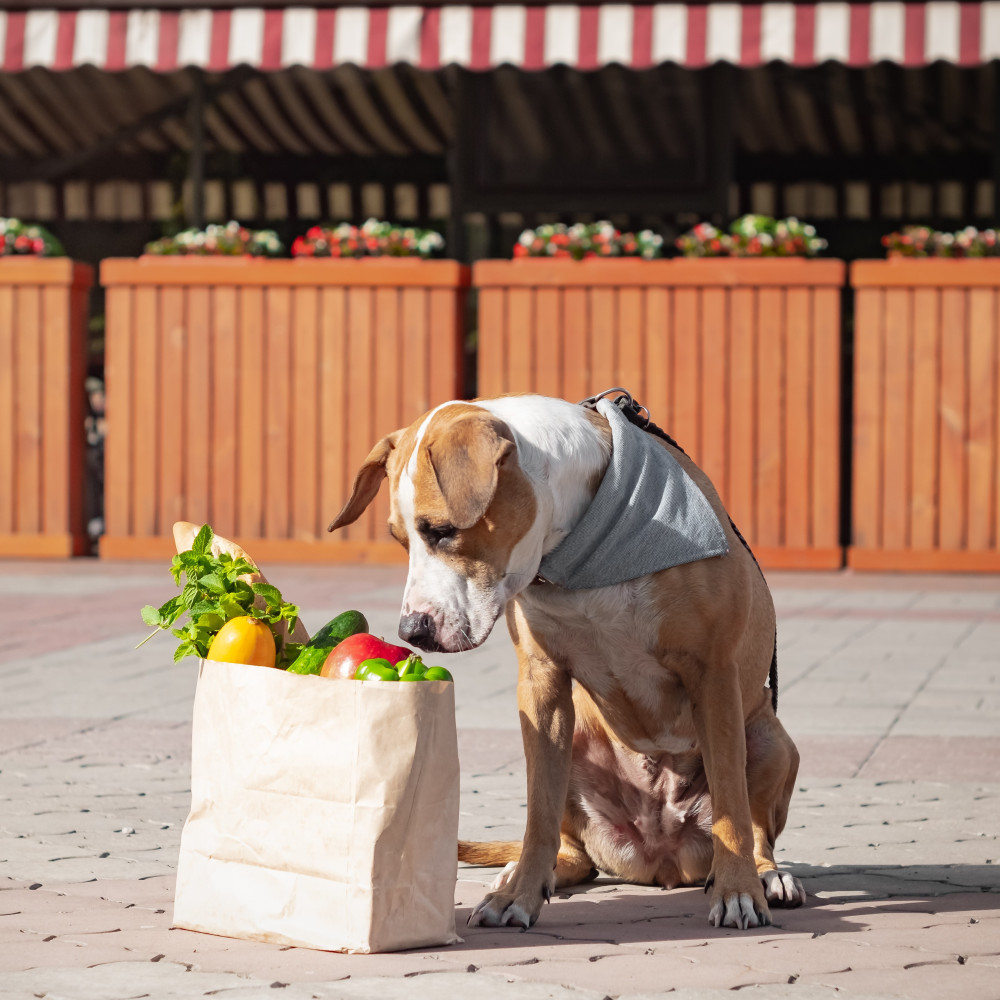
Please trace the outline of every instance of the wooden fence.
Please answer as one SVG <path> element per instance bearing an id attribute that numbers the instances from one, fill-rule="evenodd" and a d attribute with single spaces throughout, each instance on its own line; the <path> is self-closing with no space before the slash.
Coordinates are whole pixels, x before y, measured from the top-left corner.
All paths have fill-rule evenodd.
<path id="1" fill-rule="evenodd" d="M 473 266 L 473 282 L 479 294 L 478 394 L 524 391 L 581 399 L 611 386 L 623 386 L 650 409 L 653 421 L 672 434 L 706 471 L 763 565 L 778 568 L 834 568 L 844 561 L 840 543 L 841 295 L 846 266 L 838 260 L 615 260 L 482 261 Z"/>
<path id="2" fill-rule="evenodd" d="M 83 495 L 86 402 L 85 398 L 87 305 L 93 274 L 89 267 L 66 259 L 0 258 L 0 556 L 61 557 L 85 553 L 88 545 L 84 522 Z"/>
<path id="3" fill-rule="evenodd" d="M 462 394 L 462 309 L 469 271 L 455 262 L 384 259 L 357 261 L 190 258 L 105 260 L 100 274 L 107 291 L 107 407 L 106 530 L 100 554 L 111 557 L 164 557 L 172 551 L 171 524 L 178 519 L 210 523 L 219 533 L 238 540 L 263 560 L 403 560 L 406 554 L 387 534 L 387 490 L 357 523 L 332 535 L 325 528 L 347 498 L 357 469 L 377 439 L 438 403 Z"/>
<path id="4" fill-rule="evenodd" d="M 847 562 L 854 568 L 896 570 L 1000 570 L 1000 502 L 998 452 L 1000 433 L 998 370 L 1000 363 L 1000 259 L 856 261 L 850 270 L 855 299 L 852 530 Z"/>

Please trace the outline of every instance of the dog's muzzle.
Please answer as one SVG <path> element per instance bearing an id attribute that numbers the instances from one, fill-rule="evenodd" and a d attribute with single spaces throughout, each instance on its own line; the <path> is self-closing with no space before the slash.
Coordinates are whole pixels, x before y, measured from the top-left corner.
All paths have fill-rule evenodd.
<path id="1" fill-rule="evenodd" d="M 398 632 L 401 639 L 427 652 L 436 652 L 442 650 L 437 638 L 437 628 L 433 618 L 429 614 L 417 612 L 401 616 Z"/>

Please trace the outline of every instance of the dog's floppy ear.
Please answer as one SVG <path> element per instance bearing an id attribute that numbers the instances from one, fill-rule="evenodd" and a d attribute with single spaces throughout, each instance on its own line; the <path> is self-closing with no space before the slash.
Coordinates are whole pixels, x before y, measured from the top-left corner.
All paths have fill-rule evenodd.
<path id="1" fill-rule="evenodd" d="M 368 455 L 357 474 L 353 485 L 352 494 L 340 512 L 327 528 L 331 532 L 340 527 L 353 523 L 365 510 L 377 494 L 382 481 L 386 476 L 386 463 L 402 431 L 397 430 L 380 440 Z"/>
<path id="2" fill-rule="evenodd" d="M 429 442 L 426 451 L 452 524 L 459 529 L 469 528 L 481 519 L 492 501 L 496 491 L 500 465 L 515 448 L 511 433 L 506 424 L 485 411 L 481 414 L 469 414 L 451 424 L 446 438 Z"/>

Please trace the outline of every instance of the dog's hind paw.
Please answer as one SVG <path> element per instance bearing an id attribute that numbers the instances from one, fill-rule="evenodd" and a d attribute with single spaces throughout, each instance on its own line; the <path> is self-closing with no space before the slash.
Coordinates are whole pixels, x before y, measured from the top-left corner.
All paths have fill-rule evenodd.
<path id="1" fill-rule="evenodd" d="M 769 915 L 756 907 L 753 898 L 747 893 L 738 893 L 725 898 L 717 898 L 710 908 L 708 920 L 715 927 L 728 927 L 743 929 L 768 925 L 771 921 Z"/>
<path id="2" fill-rule="evenodd" d="M 764 888 L 766 898 L 769 904 L 789 908 L 801 906 L 806 902 L 806 893 L 800 880 L 788 874 L 773 869 L 762 873 L 760 877 Z"/>

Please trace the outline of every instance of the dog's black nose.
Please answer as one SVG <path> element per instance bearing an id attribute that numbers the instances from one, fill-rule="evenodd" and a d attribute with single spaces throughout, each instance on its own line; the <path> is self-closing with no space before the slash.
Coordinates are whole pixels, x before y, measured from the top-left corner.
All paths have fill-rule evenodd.
<path id="1" fill-rule="evenodd" d="M 436 647 L 435 636 L 435 624 L 431 616 L 425 613 L 412 613 L 401 617 L 398 633 L 401 639 L 423 649 L 429 650 Z"/>

